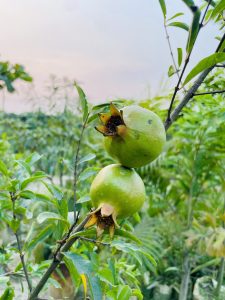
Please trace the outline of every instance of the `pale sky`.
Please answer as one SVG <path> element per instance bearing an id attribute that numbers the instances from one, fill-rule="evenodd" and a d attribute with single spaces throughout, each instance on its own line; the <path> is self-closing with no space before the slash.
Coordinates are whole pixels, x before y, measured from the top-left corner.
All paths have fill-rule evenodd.
<path id="1" fill-rule="evenodd" d="M 34 83 L 37 94 L 43 94 L 50 74 L 54 74 L 59 77 L 67 77 L 71 80 L 75 79 L 81 84 L 91 102 L 100 102 L 115 98 L 131 98 L 142 99 L 159 93 L 162 81 L 167 82 L 167 71 L 171 61 L 163 27 L 163 19 L 158 0 L 8 0 L 0 0 L 0 26 L 1 30 L 0 39 L 0 59 L 22 64 L 34 79 Z M 206 30 L 202 30 L 190 63 L 190 67 L 214 51 L 218 42 L 214 38 L 217 34 L 216 28 L 211 25 Z M 5 94 L 5 110 L 19 112 L 32 109 L 31 104 L 27 103 L 24 94 L 27 87 L 23 85 L 17 85 L 17 92 L 13 95 Z M 172 16 L 176 12 L 185 11 L 185 16 L 179 19 L 189 22 L 191 14 L 181 0 L 167 0 L 168 15 Z M 170 34 L 175 54 L 177 46 L 185 48 L 187 34 L 184 30 L 171 28 Z M 0 95 L 0 107 L 2 107 L 2 95 Z M 168 83 L 168 87 L 175 83 L 173 81 Z"/>

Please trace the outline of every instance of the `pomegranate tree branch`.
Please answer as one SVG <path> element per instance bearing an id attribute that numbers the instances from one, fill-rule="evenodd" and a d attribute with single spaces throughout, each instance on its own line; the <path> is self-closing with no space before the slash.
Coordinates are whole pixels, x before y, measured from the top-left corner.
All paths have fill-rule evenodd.
<path id="1" fill-rule="evenodd" d="M 63 258 L 63 252 L 67 252 L 70 248 L 79 237 L 80 239 L 79 235 L 69 239 L 70 235 L 68 235 L 66 239 L 62 241 L 56 250 L 54 255 L 53 258 L 52 262 L 47 270 L 40 280 L 35 289 L 33 289 L 28 299 L 29 300 L 37 300 L 38 295 L 43 288 L 46 283 L 53 272 L 57 267 L 59 265 Z M 74 230 L 70 230 L 70 233 L 75 233 L 79 232 L 83 230 L 85 225 L 88 221 L 90 217 L 88 214 L 87 216 Z M 75 226 L 73 225 L 72 224 L 71 228 Z"/>
<path id="2" fill-rule="evenodd" d="M 206 95 L 211 94 L 218 94 L 225 93 L 225 90 L 217 90 L 215 91 L 207 92 L 195 93 L 194 96 Z"/>
<path id="3" fill-rule="evenodd" d="M 180 75 L 172 97 L 168 111 L 167 118 L 165 123 L 167 124 L 170 123 L 171 114 L 173 105 L 174 102 L 178 91 L 179 91 L 181 82 L 186 69 L 190 59 L 194 46 L 194 44 L 189 52 L 188 52 Z M 209 0 L 207 6 L 205 10 L 201 21 L 198 28 L 198 32 L 195 38 L 194 43 L 195 43 L 197 38 L 199 34 L 200 29 L 202 28 L 205 17 L 210 5 L 211 1 L 212 0 Z M 190 7 L 190 8 L 192 11 L 194 16 L 193 17 L 193 21 L 194 23 L 195 14 L 199 13 L 199 9 L 196 5 L 195 7 Z"/>
<path id="4" fill-rule="evenodd" d="M 200 86 L 204 80 L 210 72 L 215 66 L 211 67 L 202 72 L 194 83 L 193 85 L 187 92 L 181 101 L 178 105 L 174 110 L 170 117 L 170 119 L 167 119 L 164 125 L 165 125 L 165 129 L 168 130 L 168 129 L 171 125 L 178 117 L 180 113 L 182 110 L 193 97 Z M 215 52 L 219 52 L 222 45 L 225 40 L 225 32 Z"/>

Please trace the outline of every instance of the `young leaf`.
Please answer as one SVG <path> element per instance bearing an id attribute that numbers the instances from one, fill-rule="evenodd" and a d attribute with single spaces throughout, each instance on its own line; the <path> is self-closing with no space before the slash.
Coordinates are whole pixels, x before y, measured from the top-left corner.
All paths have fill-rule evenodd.
<path id="1" fill-rule="evenodd" d="M 201 13 L 199 9 L 197 9 L 194 13 L 192 22 L 191 27 L 189 33 L 187 45 L 186 50 L 188 54 L 191 52 L 197 37 L 199 30 L 199 24 Z"/>
<path id="2" fill-rule="evenodd" d="M 184 81 L 184 85 L 188 83 L 191 80 L 197 75 L 206 69 L 212 67 L 218 63 L 224 62 L 225 60 L 225 53 L 215 53 L 203 59 L 191 70 L 187 76 Z"/>
<path id="3" fill-rule="evenodd" d="M 120 300 L 129 300 L 131 298 L 132 292 L 131 288 L 127 285 L 123 286 L 119 286 L 118 292 L 117 295 L 117 299 Z"/>
<path id="4" fill-rule="evenodd" d="M 140 290 L 138 289 L 133 289 L 132 291 L 132 295 L 137 297 L 137 300 L 143 300 L 143 296 Z"/>
<path id="5" fill-rule="evenodd" d="M 91 200 L 90 198 L 91 197 L 87 195 L 85 196 L 84 196 L 78 199 L 77 204 L 79 204 L 87 202 Z"/>
<path id="6" fill-rule="evenodd" d="M 46 221 L 57 220 L 55 221 L 60 221 L 66 224 L 68 228 L 70 226 L 69 222 L 63 218 L 59 215 L 55 213 L 51 212 L 43 212 L 39 214 L 37 218 L 37 222 L 40 224 Z"/>
<path id="7" fill-rule="evenodd" d="M 189 31 L 189 27 L 186 23 L 180 22 L 173 22 L 171 23 L 170 23 L 166 26 L 169 26 L 178 27 L 183 29 L 187 31 Z"/>
<path id="8" fill-rule="evenodd" d="M 91 114 L 93 115 L 89 116 L 88 120 L 88 124 L 92 122 L 98 118 L 99 114 L 100 113 L 94 113 L 96 114 Z"/>
<path id="9" fill-rule="evenodd" d="M 168 70 L 168 77 L 170 77 L 175 74 L 175 70 L 173 66 L 174 65 L 170 65 L 169 69 Z"/>
<path id="10" fill-rule="evenodd" d="M 14 289 L 11 287 L 7 287 L 4 292 L 0 297 L 0 300 L 12 300 L 14 297 Z"/>
<path id="11" fill-rule="evenodd" d="M 183 57 L 182 52 L 182 48 L 177 48 L 178 58 L 178 66 L 180 67 L 182 63 L 182 55 Z"/>
<path id="12" fill-rule="evenodd" d="M 138 244 L 142 244 L 142 243 L 136 236 L 129 232 L 124 230 L 120 229 L 117 228 L 115 231 L 114 235 L 115 233 L 115 235 L 124 237 L 130 240 L 132 240 Z"/>
<path id="13" fill-rule="evenodd" d="M 24 248 L 30 251 L 32 251 L 38 243 L 44 241 L 46 237 L 51 236 L 49 235 L 53 232 L 54 228 L 52 224 L 49 225 L 39 232 L 28 244 L 24 246 Z"/>
<path id="14" fill-rule="evenodd" d="M 79 97 L 82 109 L 83 115 L 83 121 L 85 121 L 88 115 L 88 104 L 85 93 L 84 92 L 80 86 L 76 83 L 74 83 L 75 88 L 76 87 Z"/>
<path id="15" fill-rule="evenodd" d="M 30 165 L 32 165 L 37 162 L 37 161 L 41 159 L 42 155 L 41 155 L 36 152 L 33 153 L 29 156 L 26 158 L 25 162 Z"/>
<path id="16" fill-rule="evenodd" d="M 8 174 L 8 170 L 6 166 L 3 162 L 4 161 L 0 161 L 0 171 L 3 175 L 7 176 Z"/>
<path id="17" fill-rule="evenodd" d="M 221 0 L 215 7 L 211 15 L 211 19 L 217 18 L 215 17 L 219 15 L 218 14 L 222 13 L 225 9 L 225 0 Z"/>
<path id="18" fill-rule="evenodd" d="M 47 175 L 43 174 L 44 175 L 40 175 L 32 176 L 24 180 L 21 184 L 21 190 L 22 190 L 27 187 L 30 183 L 37 181 L 39 181 L 39 180 L 47 177 Z"/>
<path id="19" fill-rule="evenodd" d="M 64 257 L 66 257 L 67 261 L 71 261 L 69 262 L 74 265 L 77 271 L 80 275 L 83 274 L 87 277 L 91 294 L 93 298 L 93 300 L 102 300 L 102 294 L 100 282 L 98 277 L 96 276 L 95 275 L 95 271 L 93 265 L 90 261 L 85 259 L 81 256 L 71 252 L 68 252 L 64 253 Z"/>
<path id="20" fill-rule="evenodd" d="M 101 281 L 105 282 L 111 286 L 115 285 L 114 278 L 112 271 L 108 268 L 103 268 L 105 269 L 101 269 L 98 273 L 98 277 L 99 277 Z"/>
<path id="21" fill-rule="evenodd" d="M 167 10 L 166 9 L 165 1 L 163 0 L 159 0 L 160 5 L 163 13 L 164 19 L 166 19 Z"/>
<path id="22" fill-rule="evenodd" d="M 179 17 L 177 16 L 181 16 L 185 14 L 183 13 L 176 13 L 176 14 L 171 17 L 172 18 L 167 19 L 167 21 L 169 21 L 173 19 Z"/>
<path id="23" fill-rule="evenodd" d="M 82 164 L 83 163 L 91 160 L 95 158 L 97 156 L 94 154 L 87 154 L 87 155 L 80 159 L 78 163 L 78 164 Z"/>
<path id="24" fill-rule="evenodd" d="M 91 167 L 86 169 L 80 174 L 79 179 L 79 181 L 81 181 L 85 180 L 90 177 L 96 174 L 99 170 L 99 168 L 98 168 Z"/>

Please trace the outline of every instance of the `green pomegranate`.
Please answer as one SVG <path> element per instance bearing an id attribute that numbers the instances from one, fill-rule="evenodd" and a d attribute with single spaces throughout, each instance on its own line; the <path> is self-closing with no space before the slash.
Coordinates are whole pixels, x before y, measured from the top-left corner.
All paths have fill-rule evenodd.
<path id="1" fill-rule="evenodd" d="M 111 102 L 110 107 L 110 112 L 108 113 L 98 114 L 102 124 L 95 128 L 105 136 L 104 140 L 106 151 L 123 165 L 127 167 L 141 167 L 155 160 L 160 154 L 166 141 L 166 135 L 164 126 L 160 118 L 153 112 L 136 105 L 133 105 L 125 107 L 119 111 Z"/>
<path id="2" fill-rule="evenodd" d="M 129 169 L 118 164 L 113 164 L 103 168 L 96 176 L 91 185 L 90 194 L 93 206 L 97 209 L 91 213 L 91 216 L 86 226 L 87 227 L 97 224 L 97 235 L 101 236 L 105 228 L 109 228 L 110 235 L 113 236 L 115 228 L 117 225 L 116 218 L 125 218 L 132 215 L 140 209 L 144 202 L 145 198 L 145 189 L 144 184 L 141 178 L 133 169 Z"/>

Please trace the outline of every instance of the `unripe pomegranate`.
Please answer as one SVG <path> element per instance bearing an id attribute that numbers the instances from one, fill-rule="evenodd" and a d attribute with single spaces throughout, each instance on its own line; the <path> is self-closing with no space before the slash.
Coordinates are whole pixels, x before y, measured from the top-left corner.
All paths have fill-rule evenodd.
<path id="1" fill-rule="evenodd" d="M 100 236 L 103 232 L 105 228 L 109 228 L 110 235 L 113 236 L 115 228 L 117 225 L 116 218 L 125 218 L 132 215 L 140 209 L 144 202 L 145 198 L 145 189 L 144 184 L 141 178 L 133 169 L 129 169 L 118 164 L 113 164 L 103 168 L 97 175 L 93 181 L 90 190 L 90 194 L 93 205 L 97 209 L 91 213 L 91 216 L 86 226 L 87 227 L 97 224 L 97 235 Z"/>
<path id="2" fill-rule="evenodd" d="M 153 112 L 136 105 L 133 105 L 125 107 L 119 111 L 111 102 L 110 107 L 110 113 L 98 114 L 102 124 L 95 128 L 105 136 L 104 140 L 106 151 L 123 165 L 127 167 L 140 167 L 145 165 L 156 159 L 160 154 L 166 141 L 166 135 L 164 126 L 160 118 Z"/>

